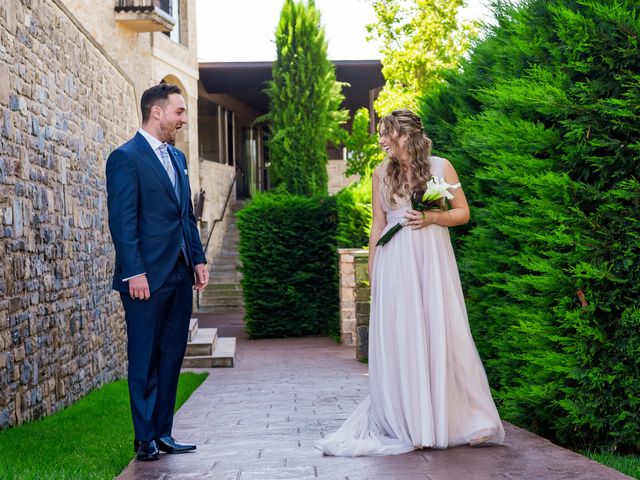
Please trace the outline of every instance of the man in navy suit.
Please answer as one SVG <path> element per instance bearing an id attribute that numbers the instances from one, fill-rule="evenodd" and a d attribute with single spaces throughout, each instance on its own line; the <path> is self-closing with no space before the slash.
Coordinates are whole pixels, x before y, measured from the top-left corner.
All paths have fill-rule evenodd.
<path id="1" fill-rule="evenodd" d="M 141 97 L 142 127 L 133 138 L 110 154 L 106 167 L 109 225 L 116 253 L 113 288 L 120 293 L 125 312 L 128 341 L 128 382 L 135 435 L 134 446 L 139 460 L 157 460 L 160 450 L 169 453 L 181 453 L 195 450 L 196 446 L 177 442 L 171 434 L 178 379 L 187 341 L 192 305 L 192 288 L 201 292 L 208 284 L 208 272 L 192 207 L 185 155 L 173 146 L 178 130 L 187 123 L 186 106 L 179 87 L 169 84 L 159 84 L 145 91 Z"/>

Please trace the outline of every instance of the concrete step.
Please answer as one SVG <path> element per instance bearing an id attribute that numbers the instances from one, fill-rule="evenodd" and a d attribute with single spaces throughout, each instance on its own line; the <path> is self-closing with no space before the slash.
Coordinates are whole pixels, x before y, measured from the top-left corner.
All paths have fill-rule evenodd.
<path id="1" fill-rule="evenodd" d="M 226 367 L 233 367 L 234 365 L 236 349 L 236 337 L 221 337 L 217 339 L 215 349 L 211 355 L 187 356 L 183 359 L 182 368 L 203 368 Z"/>
<path id="2" fill-rule="evenodd" d="M 209 285 L 226 284 L 239 283 L 242 277 L 241 274 L 237 273 L 231 274 L 226 273 L 223 275 L 210 275 Z"/>
<path id="3" fill-rule="evenodd" d="M 201 328 L 196 336 L 188 342 L 185 355 L 189 357 L 212 355 L 217 341 L 217 328 Z"/>
<path id="4" fill-rule="evenodd" d="M 200 309 L 205 308 L 215 308 L 219 307 L 223 310 L 236 309 L 244 309 L 244 303 L 242 298 L 237 298 L 235 299 L 225 299 L 221 300 L 213 299 L 201 300 L 199 304 Z"/>
<path id="5" fill-rule="evenodd" d="M 188 336 L 188 342 L 191 342 L 193 338 L 195 338 L 198 332 L 198 319 L 196 318 L 191 318 L 190 321 Z"/>
<path id="6" fill-rule="evenodd" d="M 238 299 L 242 299 L 243 295 L 241 290 L 211 290 L 202 292 L 199 297 L 201 301 L 216 300 L 224 298 L 234 301 Z"/>
<path id="7" fill-rule="evenodd" d="M 226 284 L 215 284 L 215 287 L 209 288 L 209 284 L 206 289 L 200 293 L 200 298 L 206 297 L 217 296 L 229 296 L 233 297 L 242 295 L 242 289 L 240 285 Z"/>
<path id="8" fill-rule="evenodd" d="M 197 311 L 205 313 L 244 313 L 244 305 L 204 305 L 200 304 Z"/>
<path id="9" fill-rule="evenodd" d="M 214 262 L 212 266 L 208 269 L 212 274 L 219 273 L 223 274 L 229 272 L 236 273 L 239 265 L 236 263 L 216 263 Z"/>
<path id="10" fill-rule="evenodd" d="M 203 293 L 214 292 L 222 292 L 227 291 L 231 292 L 238 291 L 242 291 L 240 284 L 236 282 L 231 282 L 229 283 L 209 283 L 205 289 L 204 289 Z"/>
<path id="11" fill-rule="evenodd" d="M 236 253 L 230 252 L 225 252 L 224 254 L 220 254 L 215 257 L 214 259 L 214 263 L 222 263 L 239 262 L 239 255 L 236 251 Z"/>
<path id="12" fill-rule="evenodd" d="M 243 296 L 230 297 L 224 296 L 226 297 L 208 297 L 200 298 L 200 307 L 205 306 L 233 306 L 244 307 Z"/>

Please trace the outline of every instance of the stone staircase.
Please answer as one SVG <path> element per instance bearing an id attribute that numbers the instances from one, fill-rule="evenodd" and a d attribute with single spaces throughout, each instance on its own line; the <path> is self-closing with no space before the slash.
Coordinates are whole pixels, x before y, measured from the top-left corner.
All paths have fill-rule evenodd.
<path id="1" fill-rule="evenodd" d="M 224 338 L 218 337 L 217 328 L 199 328 L 197 318 L 192 318 L 190 324 L 188 341 L 184 359 L 183 358 L 182 368 L 202 368 L 225 367 L 233 367 L 236 349 L 236 338 L 232 337 Z"/>
<path id="2" fill-rule="evenodd" d="M 243 204 L 239 202 L 232 207 L 232 215 L 223 239 L 221 252 L 213 259 L 210 271 L 210 281 L 204 291 L 198 294 L 197 310 L 201 312 L 214 313 L 244 313 L 244 306 L 240 282 L 241 274 L 239 270 L 240 263 L 238 250 L 239 244 L 239 232 L 235 218 L 235 213 Z"/>

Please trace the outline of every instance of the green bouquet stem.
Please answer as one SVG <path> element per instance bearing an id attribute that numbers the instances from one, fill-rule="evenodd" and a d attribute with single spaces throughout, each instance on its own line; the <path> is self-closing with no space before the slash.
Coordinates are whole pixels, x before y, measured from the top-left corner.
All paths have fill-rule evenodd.
<path id="1" fill-rule="evenodd" d="M 380 238 L 376 244 L 376 246 L 382 246 L 386 244 L 395 234 L 403 228 L 403 224 L 398 223 L 392 227 L 383 235 Z"/>

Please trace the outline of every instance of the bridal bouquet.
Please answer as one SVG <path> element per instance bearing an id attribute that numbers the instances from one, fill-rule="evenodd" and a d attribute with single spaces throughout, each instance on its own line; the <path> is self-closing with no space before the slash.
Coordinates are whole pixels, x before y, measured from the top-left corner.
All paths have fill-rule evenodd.
<path id="1" fill-rule="evenodd" d="M 454 185 L 447 184 L 443 178 L 438 178 L 434 176 L 427 183 L 424 190 L 419 190 L 412 194 L 411 199 L 412 209 L 420 211 L 438 209 L 444 211 L 447 209 L 444 199 L 452 199 L 453 195 L 447 190 L 461 187 L 459 182 Z M 392 227 L 377 241 L 376 246 L 383 246 L 399 231 L 403 228 L 406 223 L 406 219 L 404 219 Z"/>

